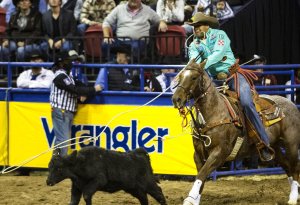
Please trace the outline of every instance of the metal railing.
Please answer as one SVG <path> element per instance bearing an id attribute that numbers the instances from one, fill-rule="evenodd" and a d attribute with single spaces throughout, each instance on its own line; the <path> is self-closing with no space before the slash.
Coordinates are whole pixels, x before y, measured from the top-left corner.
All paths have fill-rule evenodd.
<path id="1" fill-rule="evenodd" d="M 257 69 L 259 68 L 267 71 L 262 72 L 261 75 L 270 75 L 268 74 L 277 75 L 286 75 L 291 82 L 291 85 L 278 85 L 260 86 L 256 86 L 257 91 L 261 94 L 280 95 L 284 96 L 290 93 L 293 102 L 295 98 L 295 89 L 300 88 L 300 84 L 295 84 L 294 76 L 295 78 L 294 69 L 300 68 L 300 64 L 296 64 L 290 65 L 282 64 L 284 65 L 275 65 L 253 66 L 242 66 L 243 68 L 248 69 Z M 82 70 L 81 68 L 89 69 L 94 71 L 96 76 L 98 72 L 102 68 L 106 70 L 112 68 L 122 69 L 125 67 L 129 69 L 135 69 L 139 71 L 140 79 L 140 91 L 144 90 L 145 81 L 144 76 L 144 70 L 152 70 L 171 69 L 169 68 L 177 69 L 178 71 L 184 67 L 184 65 L 149 65 L 139 64 L 131 65 L 127 64 L 126 66 L 119 64 L 75 64 L 73 70 L 76 74 L 76 69 Z M 7 70 L 7 87 L 12 87 L 13 71 L 14 69 L 18 69 L 21 67 L 27 68 L 31 66 L 39 66 L 50 67 L 53 63 L 40 63 L 18 62 L 0 62 L 0 66 L 6 66 Z M 176 75 L 176 73 L 171 74 L 167 74 L 169 84 L 170 83 L 170 79 Z M 107 82 L 108 78 L 106 74 L 105 79 L 105 91 L 109 87 Z M 296 106 L 300 109 L 300 104 Z M 288 87 L 291 91 L 287 91 Z M 79 73 L 85 73 L 80 71 Z"/>

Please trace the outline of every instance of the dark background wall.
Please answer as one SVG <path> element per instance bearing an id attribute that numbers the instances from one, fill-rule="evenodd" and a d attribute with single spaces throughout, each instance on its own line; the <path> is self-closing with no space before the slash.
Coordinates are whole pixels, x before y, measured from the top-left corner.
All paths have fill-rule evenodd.
<path id="1" fill-rule="evenodd" d="M 254 53 L 255 54 L 263 55 L 267 58 L 268 64 L 300 63 L 300 0 L 254 0 L 249 2 L 248 6 L 240 12 L 236 14 L 235 18 L 230 19 L 222 24 L 221 29 L 226 31 L 231 40 L 231 44 L 234 51 L 236 53 L 244 55 L 246 60 L 252 59 Z"/>

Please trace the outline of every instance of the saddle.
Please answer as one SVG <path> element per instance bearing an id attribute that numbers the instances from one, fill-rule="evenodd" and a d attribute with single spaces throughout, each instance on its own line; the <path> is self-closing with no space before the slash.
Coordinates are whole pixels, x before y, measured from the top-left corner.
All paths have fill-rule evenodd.
<path id="1" fill-rule="evenodd" d="M 262 121 L 265 127 L 271 126 L 272 125 L 278 122 L 284 118 L 285 117 L 283 112 L 282 112 L 281 108 L 278 107 L 274 101 L 266 96 L 259 96 L 257 92 L 252 90 L 252 98 L 255 105 L 256 110 L 259 114 Z M 226 98 L 227 98 L 235 110 L 239 113 L 239 117 L 243 119 L 246 118 L 241 110 L 242 109 L 239 103 L 238 97 L 236 92 L 228 90 L 226 90 L 225 93 Z M 245 120 L 241 120 L 242 122 Z"/>
<path id="2" fill-rule="evenodd" d="M 249 119 L 245 116 L 239 101 L 238 98 L 238 94 L 235 92 L 227 89 L 220 93 L 224 100 L 230 113 L 232 118 L 235 125 L 240 127 L 244 130 L 244 135 L 248 136 L 251 141 L 256 144 L 256 147 L 261 158 L 260 151 L 266 146 L 257 133 Z M 257 111 L 265 127 L 267 127 L 279 122 L 285 117 L 283 111 L 278 107 L 274 101 L 266 96 L 259 96 L 253 89 L 252 94 L 252 98 L 255 105 Z M 237 154 L 240 148 L 243 141 L 242 136 L 237 140 L 231 155 L 227 158 L 227 162 L 233 160 Z M 275 153 L 271 148 L 270 151 L 271 153 Z"/>

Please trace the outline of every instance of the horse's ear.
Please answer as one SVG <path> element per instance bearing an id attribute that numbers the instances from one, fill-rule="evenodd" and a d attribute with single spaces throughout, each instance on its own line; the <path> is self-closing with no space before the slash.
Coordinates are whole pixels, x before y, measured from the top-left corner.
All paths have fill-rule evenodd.
<path id="1" fill-rule="evenodd" d="M 207 59 L 206 59 L 200 63 L 199 66 L 201 69 L 204 69 L 205 65 L 207 61 Z"/>

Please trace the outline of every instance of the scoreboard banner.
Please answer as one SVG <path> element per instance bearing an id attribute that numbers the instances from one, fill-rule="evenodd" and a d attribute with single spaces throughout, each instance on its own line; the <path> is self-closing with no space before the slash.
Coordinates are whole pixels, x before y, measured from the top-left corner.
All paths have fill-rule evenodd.
<path id="1" fill-rule="evenodd" d="M 71 149 L 79 149 L 85 146 L 92 145 L 118 151 L 127 151 L 132 150 L 138 147 L 144 147 L 150 155 L 152 165 L 155 173 L 166 174 L 196 175 L 196 170 L 193 159 L 193 151 L 192 138 L 190 134 L 190 128 L 184 129 L 181 126 L 182 119 L 179 115 L 177 110 L 170 106 L 145 106 L 140 108 L 136 105 L 114 105 L 92 104 L 79 105 L 78 111 L 75 116 L 72 131 Z M 49 103 L 17 102 L 10 102 L 10 106 L 9 131 L 10 135 L 9 146 L 9 165 L 16 165 L 51 148 L 54 144 L 55 137 L 51 117 L 51 108 Z M 52 152 L 47 152 L 24 166 L 31 167 L 47 168 Z"/>

